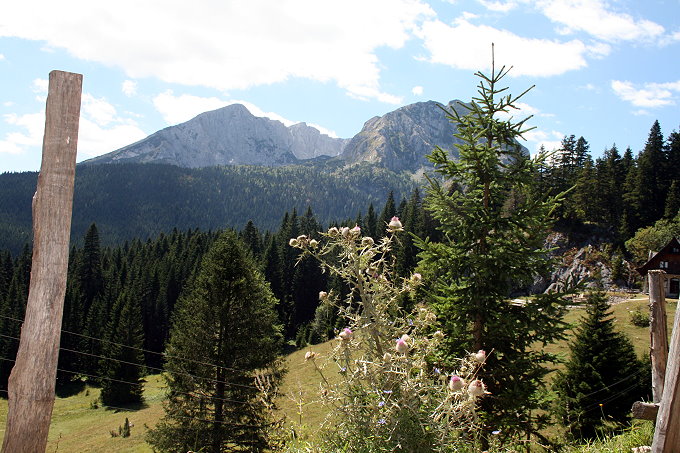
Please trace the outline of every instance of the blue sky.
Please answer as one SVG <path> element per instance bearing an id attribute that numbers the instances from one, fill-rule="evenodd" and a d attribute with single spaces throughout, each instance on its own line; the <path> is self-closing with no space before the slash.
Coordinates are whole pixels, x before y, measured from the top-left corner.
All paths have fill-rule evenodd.
<path id="1" fill-rule="evenodd" d="M 496 64 L 514 66 L 506 81 L 515 95 L 533 84 L 537 85 L 522 101 L 519 117 L 533 114 L 525 144 L 532 152 L 542 144 L 552 150 L 566 134 L 586 137 L 595 158 L 615 142 L 621 151 L 630 146 L 635 153 L 643 147 L 652 123 L 658 118 L 665 136 L 680 127 L 680 0 L 196 0 L 132 1 L 23 0 L 0 2 L 0 172 L 39 170 L 48 74 L 53 69 L 82 73 L 84 79 L 77 161 L 109 152 L 206 111 L 237 102 L 245 104 L 253 113 L 291 124 L 304 121 L 331 135 L 348 138 L 358 133 L 366 120 L 414 102 L 433 100 L 445 103 L 453 99 L 469 100 L 476 88 L 475 70 L 489 71 L 491 42 L 495 42 Z"/>

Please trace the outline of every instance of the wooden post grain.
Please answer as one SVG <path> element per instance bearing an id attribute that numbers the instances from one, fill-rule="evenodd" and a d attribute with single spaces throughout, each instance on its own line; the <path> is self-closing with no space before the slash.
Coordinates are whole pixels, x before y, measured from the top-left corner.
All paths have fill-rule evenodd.
<path id="1" fill-rule="evenodd" d="M 680 316 L 676 314 L 674 320 L 673 331 L 670 346 L 669 361 L 667 367 L 663 393 L 656 421 L 656 427 L 652 447 L 652 452 L 657 453 L 680 453 Z"/>
<path id="2" fill-rule="evenodd" d="M 2 447 L 2 453 L 45 452 L 50 421 L 54 402 L 56 374 L 68 261 L 73 194 L 82 84 L 82 75 L 52 70 L 49 76 L 49 85 L 42 159 L 37 188 L 33 201 L 33 257 L 28 299 L 17 357 L 9 379 L 8 390 L 9 399 L 6 429 Z"/>
<path id="3" fill-rule="evenodd" d="M 651 270 L 648 272 L 649 286 L 650 314 L 650 353 L 652 369 L 652 382 L 653 402 L 656 403 L 660 402 L 664 391 L 664 381 L 666 373 L 666 366 L 668 358 L 668 344 L 667 321 L 665 302 L 665 272 L 662 270 Z"/>

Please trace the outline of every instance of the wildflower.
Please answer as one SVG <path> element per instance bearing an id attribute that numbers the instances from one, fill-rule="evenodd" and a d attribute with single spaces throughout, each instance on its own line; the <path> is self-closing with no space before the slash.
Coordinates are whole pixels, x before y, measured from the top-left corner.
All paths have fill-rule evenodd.
<path id="1" fill-rule="evenodd" d="M 473 357 L 477 362 L 482 363 L 486 360 L 486 352 L 483 350 L 479 350 L 477 353 L 473 354 Z"/>
<path id="2" fill-rule="evenodd" d="M 378 404 L 378 407 L 384 407 L 385 403 L 384 401 L 380 401 Z"/>
<path id="3" fill-rule="evenodd" d="M 411 282 L 415 285 L 419 285 L 421 282 L 422 284 L 422 275 L 419 273 L 413 273 L 411 277 Z"/>
<path id="4" fill-rule="evenodd" d="M 349 234 L 350 230 L 348 227 L 342 227 L 340 231 L 341 235 L 346 238 Z"/>
<path id="5" fill-rule="evenodd" d="M 307 351 L 305 355 L 305 361 L 309 361 L 310 360 L 314 361 L 317 355 L 315 352 L 311 351 Z"/>
<path id="6" fill-rule="evenodd" d="M 442 331 L 441 330 L 437 330 L 433 335 L 433 337 L 434 339 L 439 341 L 443 339 L 444 337 L 444 335 Z"/>
<path id="7" fill-rule="evenodd" d="M 307 240 L 307 236 L 305 235 L 301 235 L 297 237 L 297 240 L 301 243 L 305 242 Z"/>
<path id="8" fill-rule="evenodd" d="M 469 394 L 473 397 L 479 397 L 483 395 L 486 391 L 485 385 L 484 385 L 482 381 L 481 381 L 477 379 L 470 383 L 467 390 Z"/>
<path id="9" fill-rule="evenodd" d="M 314 239 L 312 239 L 309 244 L 311 248 L 316 248 L 318 245 L 318 241 Z"/>
<path id="10" fill-rule="evenodd" d="M 328 234 L 332 237 L 334 237 L 341 233 L 340 232 L 337 227 L 333 227 L 328 230 Z"/>
<path id="11" fill-rule="evenodd" d="M 351 339 L 353 334 L 352 330 L 348 328 L 344 328 L 339 334 L 339 337 L 343 340 L 349 340 Z"/>
<path id="12" fill-rule="evenodd" d="M 501 430 L 495 430 L 491 432 L 492 435 L 496 435 L 500 434 Z"/>
<path id="13" fill-rule="evenodd" d="M 407 352 L 409 348 L 407 343 L 406 342 L 403 338 L 399 338 L 396 343 L 395 350 L 399 353 L 405 353 Z"/>
<path id="14" fill-rule="evenodd" d="M 460 390 L 464 387 L 465 383 L 465 382 L 462 378 L 457 375 L 452 375 L 449 381 L 449 382 L 448 386 L 450 390 L 455 392 Z"/>
<path id="15" fill-rule="evenodd" d="M 391 354 L 386 352 L 383 356 L 383 361 L 386 362 L 390 362 L 392 360 L 392 356 Z"/>
<path id="16" fill-rule="evenodd" d="M 374 242 L 374 240 L 370 237 L 364 237 L 362 240 L 361 245 L 364 247 L 368 247 L 373 246 Z"/>
<path id="17" fill-rule="evenodd" d="M 328 293 L 324 291 L 320 291 L 319 294 L 319 300 L 321 301 L 325 300 L 328 296 Z"/>
<path id="18" fill-rule="evenodd" d="M 298 247 L 299 245 L 299 241 L 297 239 L 293 238 L 289 240 L 289 245 L 292 247 Z"/>
<path id="19" fill-rule="evenodd" d="M 397 216 L 393 216 L 391 220 L 388 225 L 388 231 L 394 232 L 399 231 L 403 231 L 402 223 L 401 223 L 399 218 Z"/>
<path id="20" fill-rule="evenodd" d="M 354 236 L 359 236 L 361 232 L 361 228 L 357 225 L 350 230 L 350 233 Z"/>
<path id="21" fill-rule="evenodd" d="M 430 312 L 428 312 L 425 316 L 425 320 L 430 323 L 434 323 L 437 319 L 436 315 L 434 313 Z"/>
<path id="22" fill-rule="evenodd" d="M 386 420 L 383 418 L 384 419 L 379 419 L 377 423 L 380 424 L 386 424 Z"/>

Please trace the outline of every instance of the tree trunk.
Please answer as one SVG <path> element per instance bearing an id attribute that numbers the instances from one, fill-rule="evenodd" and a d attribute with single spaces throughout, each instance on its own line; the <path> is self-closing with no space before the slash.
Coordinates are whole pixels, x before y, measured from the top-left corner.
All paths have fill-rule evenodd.
<path id="1" fill-rule="evenodd" d="M 8 390 L 9 398 L 6 430 L 2 448 L 3 453 L 45 452 L 55 393 L 56 374 L 68 262 L 73 192 L 82 82 L 82 75 L 52 70 L 49 77 L 49 88 L 46 106 L 46 118 L 42 160 L 37 189 L 33 199 L 33 228 L 34 236 L 31 278 L 25 318 L 15 365 L 10 375 Z"/>

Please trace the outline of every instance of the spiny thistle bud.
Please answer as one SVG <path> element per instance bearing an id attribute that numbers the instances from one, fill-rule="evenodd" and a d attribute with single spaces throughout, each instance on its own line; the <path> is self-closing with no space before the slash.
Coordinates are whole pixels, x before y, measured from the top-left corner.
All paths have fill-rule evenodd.
<path id="1" fill-rule="evenodd" d="M 443 339 L 444 337 L 444 335 L 442 331 L 441 330 L 437 330 L 433 335 L 433 337 L 434 339 L 439 341 Z"/>
<path id="2" fill-rule="evenodd" d="M 462 378 L 457 375 L 452 375 L 449 381 L 448 386 L 450 390 L 455 392 L 460 390 L 465 386 L 465 382 Z"/>
<path id="3" fill-rule="evenodd" d="M 399 231 L 403 231 L 402 223 L 401 223 L 399 218 L 397 216 L 393 216 L 391 220 L 388 225 L 388 231 L 394 232 Z"/>
<path id="4" fill-rule="evenodd" d="M 473 357 L 477 362 L 482 363 L 486 360 L 486 352 L 483 350 L 479 350 L 477 353 L 473 354 Z"/>
<path id="5" fill-rule="evenodd" d="M 311 248 L 316 248 L 318 245 L 318 241 L 314 239 L 312 239 L 309 244 Z"/>
<path id="6" fill-rule="evenodd" d="M 422 275 L 419 273 L 413 273 L 411 277 L 411 283 L 415 285 L 418 285 L 422 283 Z"/>
<path id="7" fill-rule="evenodd" d="M 356 237 L 360 235 L 361 231 L 361 228 L 357 225 L 350 230 L 350 232 L 351 234 Z"/>
<path id="8" fill-rule="evenodd" d="M 395 347 L 396 352 L 403 354 L 409 351 L 409 347 L 407 343 L 403 338 L 401 338 L 397 340 Z"/>
<path id="9" fill-rule="evenodd" d="M 324 291 L 320 291 L 319 294 L 319 300 L 323 301 L 324 300 L 328 297 L 328 293 Z"/>
<path id="10" fill-rule="evenodd" d="M 305 355 L 305 361 L 314 360 L 317 356 L 317 354 L 315 352 L 311 351 L 307 351 Z"/>
<path id="11" fill-rule="evenodd" d="M 344 328 L 339 334 L 339 337 L 343 340 L 347 341 L 351 339 L 353 335 L 353 334 L 352 330 L 348 328 Z"/>
<path id="12" fill-rule="evenodd" d="M 340 233 L 339 229 L 337 227 L 333 227 L 328 230 L 328 234 L 332 237 L 338 236 Z"/>
<path id="13" fill-rule="evenodd" d="M 299 242 L 298 239 L 293 238 L 289 240 L 289 245 L 292 247 L 297 247 L 299 246 Z"/>
<path id="14" fill-rule="evenodd" d="M 301 235 L 297 237 L 297 240 L 301 243 L 303 243 L 307 241 L 307 236 L 305 235 Z"/>
<path id="15" fill-rule="evenodd" d="M 434 323 L 437 319 L 436 315 L 432 312 L 428 312 L 425 316 L 425 320 L 430 323 Z"/>
<path id="16" fill-rule="evenodd" d="M 477 397 L 481 397 L 486 391 L 486 390 L 485 386 L 481 380 L 476 379 L 469 384 L 468 389 L 468 394 L 475 398 Z"/>
<path id="17" fill-rule="evenodd" d="M 392 356 L 391 354 L 386 352 L 383 356 L 383 362 L 391 362 L 392 358 Z"/>
<path id="18" fill-rule="evenodd" d="M 349 234 L 350 230 L 348 227 L 342 227 L 340 230 L 341 235 L 346 238 Z"/>
<path id="19" fill-rule="evenodd" d="M 374 240 L 370 237 L 364 237 L 362 240 L 361 245 L 364 247 L 369 247 L 374 245 Z"/>

